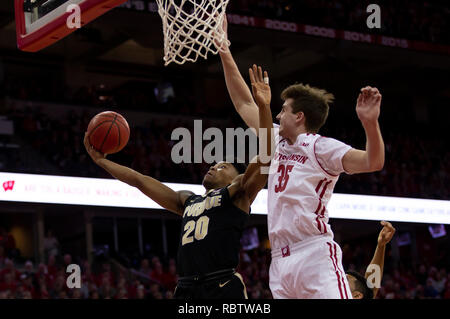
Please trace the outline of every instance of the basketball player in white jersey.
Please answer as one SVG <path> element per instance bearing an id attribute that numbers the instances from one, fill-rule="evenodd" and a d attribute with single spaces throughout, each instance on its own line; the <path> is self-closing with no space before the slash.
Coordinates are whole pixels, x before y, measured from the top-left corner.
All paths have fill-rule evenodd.
<path id="1" fill-rule="evenodd" d="M 272 160 L 268 182 L 268 230 L 272 253 L 272 260 L 269 273 L 271 290 L 274 298 L 323 298 L 352 299 L 352 294 L 342 264 L 342 252 L 339 246 L 333 239 L 333 233 L 328 222 L 327 206 L 340 173 L 352 174 L 377 171 L 382 169 L 384 164 L 384 145 L 378 122 L 380 110 L 381 96 L 376 88 L 366 87 L 362 89 L 357 100 L 356 112 L 365 130 L 367 142 L 365 150 L 357 150 L 337 140 L 320 136 L 318 132 L 325 122 L 328 115 L 329 104 L 333 99 L 333 95 L 323 90 L 300 84 L 295 84 L 285 89 L 281 95 L 284 102 L 281 112 L 277 115 L 280 125 L 274 125 L 276 149 Z M 247 125 L 258 130 L 258 110 L 251 93 L 240 73 L 229 49 L 223 48 L 220 54 L 228 90 L 235 108 Z M 252 72 L 262 73 L 261 69 L 254 66 Z"/>

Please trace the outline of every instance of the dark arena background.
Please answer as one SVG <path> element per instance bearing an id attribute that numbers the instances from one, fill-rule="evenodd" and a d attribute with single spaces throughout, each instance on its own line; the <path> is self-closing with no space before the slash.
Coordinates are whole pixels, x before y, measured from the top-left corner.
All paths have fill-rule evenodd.
<path id="1" fill-rule="evenodd" d="M 0 5 L 0 185 L 0 273 L 0 299 L 172 299 L 177 279 L 176 258 L 182 222 L 178 216 L 160 208 L 136 207 L 133 196 L 123 200 L 124 206 L 114 204 L 123 193 L 102 187 L 102 183 L 113 182 L 112 177 L 90 159 L 83 146 L 84 133 L 91 118 L 101 111 L 117 111 L 127 119 L 131 131 L 129 143 L 122 151 L 107 157 L 163 182 L 199 185 L 209 167 L 208 163 L 176 164 L 171 160 L 172 132 L 177 126 L 193 130 L 194 120 L 202 120 L 203 130 L 209 127 L 226 128 L 247 127 L 235 111 L 227 92 L 219 56 L 211 55 L 194 63 L 164 65 L 162 24 L 154 0 L 131 0 L 113 9 L 59 41 L 37 52 L 24 52 L 17 47 L 14 1 L 1 0 Z M 450 13 L 448 1 L 270 0 L 231 0 L 227 8 L 230 48 L 244 77 L 248 81 L 248 67 L 255 63 L 269 71 L 272 91 L 272 109 L 274 120 L 281 107 L 281 89 L 298 81 L 326 89 L 335 95 L 328 119 L 320 134 L 338 139 L 357 148 L 365 148 L 365 134 L 355 112 L 356 99 L 361 88 L 367 85 L 376 86 L 383 96 L 379 121 L 386 147 L 386 161 L 382 171 L 354 176 L 342 174 L 333 196 L 362 195 L 382 203 L 387 198 L 398 199 L 398 205 L 385 204 L 381 218 L 367 205 L 347 202 L 348 214 L 329 216 L 336 240 L 342 248 L 344 269 L 364 273 L 376 247 L 382 219 L 390 221 L 396 229 L 395 236 L 387 246 L 384 273 L 377 299 L 450 299 L 450 152 L 449 132 L 450 104 Z M 272 299 L 269 285 L 270 244 L 267 238 L 267 214 L 254 208 L 242 242 L 239 269 L 246 285 L 249 299 Z M 80 289 L 68 289 L 66 267 L 69 263 L 81 266 L 82 284 Z M 368 28 L 366 7 L 372 3 L 378 4 L 381 10 L 381 28 Z M 78 202 L 85 197 L 93 200 L 86 203 Z M 102 179 L 96 187 L 92 178 Z"/>

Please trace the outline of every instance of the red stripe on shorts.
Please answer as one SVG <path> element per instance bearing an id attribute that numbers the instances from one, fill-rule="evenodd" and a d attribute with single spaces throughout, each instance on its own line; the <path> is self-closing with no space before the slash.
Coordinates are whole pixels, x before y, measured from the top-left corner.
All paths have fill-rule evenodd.
<path id="1" fill-rule="evenodd" d="M 317 208 L 315 212 L 313 213 L 318 214 L 320 209 L 321 209 L 322 205 L 321 201 L 319 199 L 319 203 Z"/>
<path id="2" fill-rule="evenodd" d="M 337 252 L 337 246 L 334 242 L 333 246 L 334 244 L 335 252 L 335 256 L 334 254 L 336 261 L 337 267 L 342 276 L 342 282 L 346 298 L 347 299 L 348 299 L 347 288 L 346 290 L 345 280 L 343 276 L 344 276 L 344 275 L 341 269 L 340 269 L 338 264 L 336 252 Z"/>
<path id="3" fill-rule="evenodd" d="M 322 234 L 321 226 L 319 218 L 319 216 L 317 216 L 316 220 L 317 222 L 318 229 Z"/>
<path id="4" fill-rule="evenodd" d="M 330 252 L 330 257 L 332 261 L 333 265 L 335 269 L 335 272 L 337 276 L 339 290 L 341 297 L 341 299 L 344 299 L 341 286 L 341 282 L 339 272 L 337 270 L 336 264 L 334 259 L 333 258 L 332 246 L 331 243 L 327 242 L 328 246 L 329 244 Z"/>
<path id="5" fill-rule="evenodd" d="M 324 226 L 324 233 L 327 233 L 327 227 L 325 222 L 323 220 L 322 222 Z"/>

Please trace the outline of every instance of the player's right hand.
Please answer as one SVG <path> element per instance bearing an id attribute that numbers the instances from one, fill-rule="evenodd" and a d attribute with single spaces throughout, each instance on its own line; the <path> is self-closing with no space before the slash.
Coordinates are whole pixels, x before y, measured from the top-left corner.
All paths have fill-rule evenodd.
<path id="1" fill-rule="evenodd" d="M 102 159 L 106 158 L 106 154 L 104 154 L 95 150 L 93 146 L 89 143 L 89 139 L 86 131 L 84 138 L 84 145 L 89 155 L 95 163 L 98 163 L 99 160 Z"/>
<path id="2" fill-rule="evenodd" d="M 249 74 L 252 88 L 252 92 L 258 107 L 265 106 L 270 107 L 271 97 L 271 90 L 269 85 L 269 81 L 268 72 L 264 70 L 264 76 L 261 66 L 252 65 L 254 67 L 249 69 Z"/>
<path id="3" fill-rule="evenodd" d="M 392 224 L 386 221 L 381 221 L 381 224 L 383 227 L 379 234 L 378 240 L 378 244 L 381 245 L 385 245 L 390 242 L 394 235 L 396 230 L 392 225 Z"/>
<path id="4" fill-rule="evenodd" d="M 228 38 L 228 28 L 227 17 L 225 14 L 224 19 L 224 20 L 222 24 L 222 29 L 224 33 L 222 39 L 217 33 L 213 32 L 214 37 L 213 39 L 215 47 L 219 50 L 219 54 L 222 53 L 229 53 L 229 47 L 231 43 L 230 42 Z M 217 16 L 219 14 L 216 14 L 216 18 Z"/>

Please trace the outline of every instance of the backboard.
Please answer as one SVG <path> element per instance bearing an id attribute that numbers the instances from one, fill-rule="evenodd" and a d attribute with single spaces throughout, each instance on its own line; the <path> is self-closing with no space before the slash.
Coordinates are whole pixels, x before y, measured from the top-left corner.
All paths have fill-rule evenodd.
<path id="1" fill-rule="evenodd" d="M 67 23 L 68 18 L 76 11 L 67 9 L 71 5 L 78 5 L 80 10 L 81 26 L 83 26 L 117 6 L 128 0 L 15 0 L 15 11 L 17 42 L 18 48 L 23 51 L 34 52 L 38 51 L 62 39 L 77 29 Z"/>

